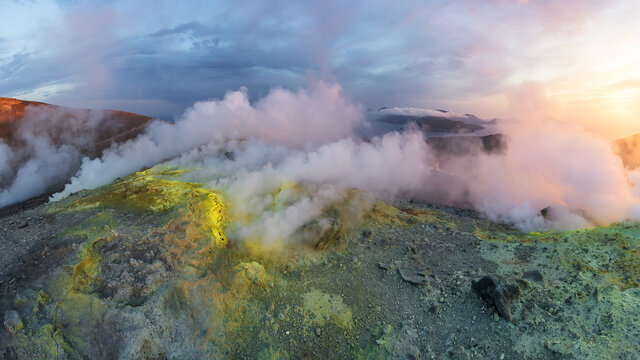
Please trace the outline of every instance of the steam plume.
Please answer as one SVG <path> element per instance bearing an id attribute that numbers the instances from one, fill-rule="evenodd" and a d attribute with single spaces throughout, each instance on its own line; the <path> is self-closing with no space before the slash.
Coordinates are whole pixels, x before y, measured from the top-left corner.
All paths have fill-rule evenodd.
<path id="1" fill-rule="evenodd" d="M 286 145 L 294 148 L 307 147 L 347 137 L 351 134 L 353 128 L 362 122 L 361 110 L 341 96 L 340 86 L 318 82 L 308 90 L 304 89 L 294 92 L 276 88 L 253 106 L 249 102 L 246 89 L 227 93 L 224 99 L 196 103 L 174 125 L 158 122 L 151 124 L 147 132 L 136 140 L 128 142 L 106 152 L 102 158 L 91 160 L 84 158 L 80 172 L 62 192 L 54 195 L 53 200 L 65 197 L 71 193 L 83 189 L 97 187 L 142 168 L 179 155 L 187 151 L 215 140 L 226 139 L 261 139 L 273 143 Z"/>
<path id="2" fill-rule="evenodd" d="M 380 197 L 407 197 L 475 208 L 494 221 L 511 223 L 524 230 L 568 229 L 640 218 L 640 173 L 626 170 L 608 142 L 571 125 L 539 120 L 540 116 L 522 113 L 522 122 L 504 122 L 500 130 L 509 141 L 504 152 L 488 154 L 480 150 L 468 155 L 443 156 L 432 151 L 419 131 L 393 132 L 368 140 L 357 138 L 355 129 L 364 125 L 361 108 L 345 99 L 338 85 L 317 82 L 309 88 L 295 91 L 276 89 L 254 104 L 249 103 L 246 89 L 229 93 L 222 99 L 196 103 L 175 124 L 153 123 L 141 137 L 108 150 L 100 159 L 83 159 L 80 170 L 62 192 L 53 196 L 53 200 L 61 199 L 72 192 L 105 184 L 116 178 L 169 159 L 168 165 L 194 169 L 184 180 L 200 182 L 224 194 L 237 218 L 253 219 L 234 230 L 237 238 L 261 237 L 265 242 L 288 238 L 301 226 L 320 215 L 328 205 L 343 198 L 349 188 L 358 188 Z M 309 192 L 300 192 L 287 188 L 287 184 L 302 184 Z M 66 152 L 58 150 L 59 157 Z"/>
<path id="3" fill-rule="evenodd" d="M 13 137 L 6 142 L 0 138 L 0 207 L 24 200 L 33 197 L 62 186 L 79 168 L 82 156 L 82 151 L 92 146 L 96 138 L 96 127 L 102 118 L 101 112 L 95 110 L 87 113 L 79 110 L 35 106 L 27 108 L 24 118 L 16 124 L 17 128 Z"/>

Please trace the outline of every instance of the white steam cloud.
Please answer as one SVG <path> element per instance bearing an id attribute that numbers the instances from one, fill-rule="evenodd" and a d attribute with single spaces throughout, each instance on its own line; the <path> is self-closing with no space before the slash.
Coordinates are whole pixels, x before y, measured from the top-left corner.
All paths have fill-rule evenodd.
<path id="1" fill-rule="evenodd" d="M 227 93 L 224 99 L 201 102 L 197 103 L 190 109 L 174 124 L 159 122 L 151 124 L 146 133 L 135 140 L 126 143 L 108 151 L 99 159 L 83 159 L 81 170 L 61 192 L 52 196 L 53 200 L 61 199 L 76 191 L 99 186 L 140 169 L 177 156 L 196 147 L 221 139 L 261 139 L 270 143 L 285 145 L 294 148 L 309 147 L 350 136 L 354 128 L 362 123 L 362 113 L 361 108 L 350 103 L 343 97 L 340 86 L 317 82 L 309 89 L 303 89 L 293 92 L 278 88 L 270 91 L 268 95 L 254 105 L 250 104 L 246 89 Z"/>
<path id="2" fill-rule="evenodd" d="M 5 128 L 16 126 L 12 136 L 5 141 L 0 138 L 0 207 L 27 199 L 61 187 L 79 168 L 83 152 L 92 146 L 96 138 L 97 126 L 103 118 L 101 111 L 89 111 L 40 106 L 28 106 L 24 116 L 13 124 L 5 124 Z"/>
<path id="3" fill-rule="evenodd" d="M 328 225 L 322 215 L 329 205 L 345 198 L 351 188 L 361 189 L 375 196 L 412 198 L 474 208 L 495 221 L 511 223 L 523 230 L 538 230 L 577 228 L 631 219 L 640 221 L 640 173 L 626 170 L 608 142 L 569 125 L 537 120 L 536 116 L 522 116 L 525 122 L 504 122 L 500 130 L 508 140 L 507 148 L 501 152 L 488 154 L 480 149 L 467 155 L 448 155 L 432 150 L 419 131 L 393 132 L 367 140 L 356 137 L 358 127 L 366 126 L 361 108 L 345 99 L 338 85 L 317 82 L 308 88 L 293 92 L 277 88 L 254 104 L 250 103 L 245 89 L 229 93 L 222 99 L 197 103 L 173 124 L 157 122 L 150 125 L 145 133 L 136 139 L 109 149 L 98 159 L 83 159 L 80 170 L 63 191 L 53 196 L 53 200 L 64 198 L 73 192 L 106 184 L 116 178 L 169 159 L 167 165 L 192 169 L 183 180 L 200 182 L 224 195 L 234 216 L 241 223 L 232 230 L 236 238 L 259 238 L 269 243 L 291 237 L 304 225 L 319 218 L 322 226 Z M 11 156 L 0 156 L 0 169 L 9 165 Z M 0 144 L 0 155 L 7 153 L 6 145 Z M 54 153 L 63 158 L 65 151 L 57 148 Z"/>
<path id="4" fill-rule="evenodd" d="M 491 220 L 511 223 L 524 230 L 578 228 L 628 219 L 640 219 L 640 205 L 638 173 L 631 173 L 624 169 L 620 158 L 614 154 L 610 143 L 572 126 L 549 122 L 517 122 L 502 128 L 509 138 L 507 151 L 498 156 L 481 155 L 452 161 L 443 166 L 443 171 L 458 179 L 465 178 L 464 184 L 469 194 L 469 201 L 473 207 L 487 215 Z M 539 210 L 548 207 L 548 217 L 543 217 Z"/>
<path id="5" fill-rule="evenodd" d="M 379 195 L 390 196 L 407 196 L 418 194 L 423 187 L 422 180 L 429 178 L 431 161 L 429 150 L 420 133 L 399 134 L 394 132 L 368 142 L 344 139 L 322 145 L 312 150 L 297 150 L 260 141 L 238 142 L 217 142 L 184 155 L 166 164 L 171 166 L 194 169 L 183 177 L 187 181 L 206 182 L 208 187 L 220 191 L 231 204 L 232 217 L 236 223 L 232 227 L 235 237 L 243 239 L 258 239 L 267 243 L 290 239 L 299 228 L 318 218 L 327 225 L 324 212 L 328 206 L 343 199 L 348 189 L 357 188 Z M 349 201 L 357 201 L 361 205 L 370 205 L 369 199 L 360 197 Z M 298 184 L 304 186 L 304 191 L 289 185 Z"/>
<path id="6" fill-rule="evenodd" d="M 607 142 L 582 132 L 554 124 L 538 124 L 534 127 L 521 124 L 506 129 L 510 135 L 509 149 L 498 156 L 478 151 L 467 156 L 435 156 L 420 132 L 390 133 L 367 142 L 351 138 L 328 143 L 311 150 L 294 150 L 287 147 L 257 141 L 241 142 L 217 142 L 193 151 L 167 163 L 168 166 L 193 169 L 184 180 L 202 182 L 227 196 L 235 219 L 252 219 L 252 222 L 240 222 L 235 235 L 240 238 L 258 238 L 268 242 L 292 236 L 296 230 L 316 217 L 322 217 L 327 206 L 343 197 L 347 188 L 358 188 L 378 196 L 414 198 L 476 208 L 493 221 L 510 223 L 525 231 L 578 228 L 628 219 L 640 220 L 640 173 L 627 173 Z M 282 185 L 291 183 L 316 185 L 315 191 L 299 194 L 294 191 L 282 191 Z M 288 195 L 295 200 L 284 207 L 274 207 L 274 203 L 281 203 Z M 540 211 L 547 207 L 545 216 Z"/>

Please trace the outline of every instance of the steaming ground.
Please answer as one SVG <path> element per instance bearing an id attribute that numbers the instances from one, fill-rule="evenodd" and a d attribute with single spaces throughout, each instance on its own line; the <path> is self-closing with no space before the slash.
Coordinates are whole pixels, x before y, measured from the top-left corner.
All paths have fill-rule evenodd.
<path id="1" fill-rule="evenodd" d="M 362 108 L 345 98 L 339 85 L 317 82 L 306 89 L 293 91 L 277 88 L 252 105 L 249 101 L 246 89 L 230 92 L 222 99 L 198 102 L 173 124 L 158 121 L 150 124 L 144 134 L 126 143 L 115 144 L 98 158 L 84 157 L 83 150 L 95 143 L 100 117 L 95 116 L 84 123 L 50 111 L 34 111 L 17 132 L 16 140 L 24 146 L 18 147 L 0 140 L 0 207 L 47 192 L 64 183 L 75 173 L 63 190 L 51 198 L 56 201 L 80 190 L 94 188 L 141 169 L 172 159 L 171 166 L 194 169 L 188 178 L 224 192 L 232 201 L 234 211 L 264 215 L 263 222 L 255 224 L 256 232 L 262 226 L 278 227 L 268 239 L 285 239 L 292 234 L 291 224 L 298 225 L 351 188 L 361 189 L 382 198 L 410 198 L 476 209 L 493 221 L 510 223 L 523 230 L 570 229 L 640 218 L 640 172 L 624 168 L 608 142 L 571 125 L 537 120 L 536 116 L 522 112 L 522 121 L 503 122 L 493 127 L 507 138 L 506 151 L 488 153 L 475 144 L 462 155 L 457 150 L 435 152 L 425 141 L 424 135 L 429 129 L 405 128 L 366 138 L 361 134 L 374 134 Z M 315 187 L 319 194 L 292 200 L 290 212 L 264 208 L 272 193 L 284 185 L 300 183 Z M 443 112 L 414 109 L 386 109 L 382 113 L 436 116 Z M 60 132 L 57 123 L 66 121 L 67 131 Z M 302 209 L 308 216 L 297 215 Z"/>
<path id="2" fill-rule="evenodd" d="M 63 191 L 53 196 L 51 200 L 59 200 L 76 191 L 93 188 L 138 170 L 172 158 L 170 165 L 194 170 L 187 178 L 223 192 L 232 202 L 232 208 L 239 213 L 261 214 L 261 222 L 248 227 L 248 236 L 266 226 L 269 240 L 288 237 L 296 226 L 303 223 L 349 188 L 363 189 L 376 196 L 412 198 L 451 205 L 472 207 L 494 221 L 510 223 L 523 230 L 569 229 L 608 224 L 617 221 L 640 219 L 640 185 L 638 172 L 625 169 L 608 142 L 571 125 L 535 120 L 526 115 L 527 122 L 504 122 L 499 130 L 509 140 L 505 152 L 488 154 L 478 149 L 467 156 L 436 156 L 419 131 L 392 132 L 370 139 L 362 139 L 355 135 L 367 126 L 362 108 L 346 99 L 337 85 L 318 82 L 308 88 L 293 92 L 277 88 L 253 105 L 249 102 L 246 89 L 230 92 L 222 99 L 197 103 L 173 124 L 155 123 L 139 138 L 109 150 L 99 159 L 84 159 L 80 170 Z M 287 209 L 270 212 L 265 205 L 272 201 L 272 193 L 284 184 L 311 184 L 318 189 L 318 194 L 293 200 Z"/>
<path id="3" fill-rule="evenodd" d="M 523 229 L 573 228 L 637 217 L 639 173 L 625 170 L 606 142 L 586 133 L 554 123 L 529 122 L 501 128 L 509 140 L 506 148 L 488 152 L 481 142 L 426 142 L 423 129 L 396 130 L 367 140 L 357 136 L 364 125 L 360 108 L 343 99 L 337 86 L 320 83 L 309 89 L 290 92 L 279 89 L 252 106 L 244 91 L 229 93 L 225 99 L 199 103 L 173 125 L 154 123 L 141 137 L 107 150 L 100 159 L 83 159 L 81 169 L 55 201 L 20 211 L 5 208 L 0 214 L 0 309 L 6 330 L 0 333 L 0 359 L 128 359 L 149 358 L 312 359 L 500 358 L 513 359 L 634 359 L 640 350 L 640 224 L 632 222 L 565 232 L 524 233 L 500 222 L 509 222 Z M 476 208 L 484 213 L 427 203 L 419 199 Z"/>

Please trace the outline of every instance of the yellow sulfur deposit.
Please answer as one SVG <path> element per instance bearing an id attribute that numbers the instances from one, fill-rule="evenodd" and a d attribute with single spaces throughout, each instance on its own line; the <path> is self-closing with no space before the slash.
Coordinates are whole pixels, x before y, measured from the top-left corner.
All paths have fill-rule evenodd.
<path id="1" fill-rule="evenodd" d="M 212 234 L 215 240 L 217 245 L 223 245 L 227 240 L 224 231 L 226 224 L 227 214 L 226 209 L 221 198 L 218 194 L 212 193 L 207 193 L 207 200 L 205 205 L 209 212 L 209 225 L 211 228 Z"/>
<path id="2" fill-rule="evenodd" d="M 212 237 L 217 245 L 225 244 L 227 240 L 224 230 L 227 223 L 227 210 L 223 200 L 219 194 L 201 188 L 199 184 L 164 179 L 160 178 L 168 175 L 167 171 L 154 171 L 154 169 L 149 169 L 132 174 L 119 180 L 108 186 L 99 189 L 91 195 L 83 197 L 67 205 L 63 210 L 72 211 L 83 211 L 95 208 L 121 210 L 146 213 L 165 213 L 182 208 L 187 205 L 196 223 L 210 229 Z M 176 175 L 175 171 L 169 175 Z"/>

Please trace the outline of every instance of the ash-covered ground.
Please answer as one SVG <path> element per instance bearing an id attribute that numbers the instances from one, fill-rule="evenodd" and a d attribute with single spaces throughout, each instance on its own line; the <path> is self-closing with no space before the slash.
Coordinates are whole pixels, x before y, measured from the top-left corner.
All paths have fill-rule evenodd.
<path id="1" fill-rule="evenodd" d="M 376 201 L 359 217 L 350 216 L 349 202 L 337 202 L 326 209 L 324 226 L 309 225 L 302 230 L 304 243 L 269 245 L 226 239 L 225 230 L 231 220 L 223 198 L 194 184 L 173 180 L 172 173 L 154 167 L 97 189 L 78 193 L 61 201 L 3 213 L 0 218 L 0 313 L 4 314 L 4 330 L 0 336 L 0 358 L 9 359 L 390 359 L 640 359 L 640 224 L 620 223 L 594 229 L 544 233 L 525 233 L 484 220 L 475 211 L 411 201 Z"/>

